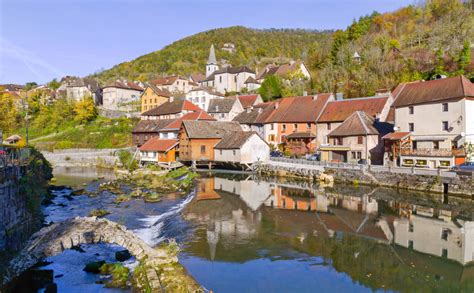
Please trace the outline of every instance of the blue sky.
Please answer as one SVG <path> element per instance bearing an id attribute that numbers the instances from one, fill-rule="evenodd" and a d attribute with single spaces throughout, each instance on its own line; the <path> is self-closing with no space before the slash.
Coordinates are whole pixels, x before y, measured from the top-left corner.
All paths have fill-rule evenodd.
<path id="1" fill-rule="evenodd" d="M 29 81 L 46 82 L 65 75 L 76 75 L 83 76 L 159 49 L 172 42 L 195 33 L 214 28 L 241 25 L 254 28 L 291 28 L 332 29 L 345 28 L 353 19 L 370 13 L 375 10 L 381 12 L 391 11 L 414 2 L 410 0 L 300 0 L 293 1 L 271 0 L 229 0 L 225 1 L 209 0 L 169 0 L 163 1 L 135 0 L 0 0 L 0 83 L 24 83 Z"/>

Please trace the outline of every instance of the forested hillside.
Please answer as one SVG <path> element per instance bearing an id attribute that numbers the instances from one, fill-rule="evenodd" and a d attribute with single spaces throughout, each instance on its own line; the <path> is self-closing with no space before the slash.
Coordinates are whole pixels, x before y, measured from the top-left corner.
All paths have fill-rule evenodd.
<path id="1" fill-rule="evenodd" d="M 311 52 L 319 47 L 320 42 L 329 44 L 331 40 L 330 32 L 324 32 L 304 30 L 282 29 L 256 30 L 238 26 L 234 27 L 216 29 L 204 32 L 182 39 L 171 44 L 162 49 L 140 57 L 132 61 L 122 63 L 97 75 L 104 81 L 120 77 L 145 81 L 162 74 L 174 74 L 187 75 L 193 73 L 204 73 L 210 47 L 213 43 L 216 48 L 216 56 L 218 60 L 224 60 L 233 65 L 246 65 L 253 69 L 261 57 L 287 57 L 295 59 L 306 59 Z M 221 49 L 225 43 L 233 43 L 237 49 L 234 54 Z"/>
<path id="2" fill-rule="evenodd" d="M 459 0 L 431 0 L 423 4 L 409 6 L 390 13 L 380 14 L 375 12 L 360 18 L 345 30 L 330 32 L 322 32 L 302 30 L 257 30 L 241 27 L 217 29 L 197 34 L 178 41 L 160 50 L 118 65 L 96 75 L 103 81 L 119 77 L 146 81 L 157 75 L 168 74 L 178 74 L 185 75 L 203 71 L 207 58 L 210 45 L 215 43 L 217 59 L 224 59 L 234 65 L 261 66 L 275 57 L 285 57 L 304 60 L 312 72 L 313 80 L 307 89 L 313 92 L 344 92 L 346 97 L 352 97 L 372 95 L 378 89 L 395 87 L 399 82 L 431 78 L 437 74 L 448 75 L 464 74 L 470 78 L 474 77 L 474 69 L 471 52 L 474 39 L 474 14 L 470 0 L 468 4 Z M 236 44 L 236 53 L 230 53 L 219 49 L 228 42 Z M 356 51 L 360 58 L 353 58 Z"/>

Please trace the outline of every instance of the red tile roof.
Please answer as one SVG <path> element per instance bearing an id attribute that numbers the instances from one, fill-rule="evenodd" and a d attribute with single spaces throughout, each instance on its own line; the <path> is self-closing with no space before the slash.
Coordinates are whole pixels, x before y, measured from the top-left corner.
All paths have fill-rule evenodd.
<path id="1" fill-rule="evenodd" d="M 177 100 L 167 102 L 155 108 L 142 113 L 142 116 L 157 116 L 173 114 L 181 113 L 183 111 L 201 112 L 205 111 L 192 103 L 186 100 L 180 99 L 175 99 Z"/>
<path id="2" fill-rule="evenodd" d="M 188 113 L 182 117 L 175 120 L 162 129 L 163 130 L 179 129 L 181 126 L 183 121 L 192 120 L 202 120 L 215 121 L 215 119 L 204 111 L 199 111 L 197 112 Z"/>
<path id="3" fill-rule="evenodd" d="M 410 132 L 391 132 L 393 133 L 388 133 L 388 134 L 382 137 L 382 139 L 393 140 L 400 140 L 405 138 L 410 135 Z"/>
<path id="4" fill-rule="evenodd" d="M 168 76 L 166 77 L 161 77 L 151 81 L 152 84 L 155 85 L 161 86 L 166 85 L 170 85 L 174 83 L 179 77 L 180 76 Z"/>
<path id="5" fill-rule="evenodd" d="M 144 89 L 136 83 L 132 82 L 119 81 L 115 81 L 111 83 L 110 83 L 103 87 L 103 89 L 110 87 L 112 87 L 126 89 L 139 91 L 143 91 Z"/>
<path id="6" fill-rule="evenodd" d="M 379 134 L 378 130 L 374 126 L 374 118 L 367 115 L 363 112 L 357 111 L 350 116 L 340 125 L 335 129 L 327 135 L 331 137 L 336 136 L 347 136 L 368 135 L 377 135 Z"/>
<path id="7" fill-rule="evenodd" d="M 374 117 L 382 112 L 388 100 L 388 96 L 384 96 L 380 97 L 352 99 L 333 101 L 328 103 L 323 112 L 317 122 L 325 123 L 323 122 L 341 122 L 346 119 L 356 111 L 361 111 L 365 112 L 368 116 Z"/>
<path id="8" fill-rule="evenodd" d="M 178 140 L 170 139 L 160 139 L 156 137 L 152 137 L 154 138 L 149 139 L 145 144 L 140 147 L 140 151 L 150 151 L 163 152 L 167 152 L 178 144 Z"/>
<path id="9" fill-rule="evenodd" d="M 265 123 L 315 123 L 327 102 L 332 94 L 324 93 L 311 96 L 289 97 L 280 99 L 274 102 L 274 112 L 266 119 Z"/>
<path id="10" fill-rule="evenodd" d="M 474 84 L 469 81 L 468 79 L 463 76 L 454 77 L 428 81 L 421 81 L 412 83 L 408 83 L 401 89 L 400 94 L 398 94 L 393 104 L 394 107 L 402 107 L 406 106 L 447 100 L 457 98 L 470 97 L 474 97 Z"/>
<path id="11" fill-rule="evenodd" d="M 241 95 L 237 96 L 237 97 L 242 105 L 244 109 L 247 108 L 252 107 L 255 103 L 258 97 L 258 95 L 245 95 L 239 96 Z"/>

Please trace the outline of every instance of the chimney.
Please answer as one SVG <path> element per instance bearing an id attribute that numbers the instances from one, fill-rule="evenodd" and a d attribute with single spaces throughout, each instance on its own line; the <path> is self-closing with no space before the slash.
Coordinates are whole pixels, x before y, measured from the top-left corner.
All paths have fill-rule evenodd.
<path id="1" fill-rule="evenodd" d="M 174 100 L 174 96 L 172 96 L 169 98 L 169 102 L 173 102 Z"/>
<path id="2" fill-rule="evenodd" d="M 262 113 L 263 110 L 260 106 L 258 109 L 258 113 Z"/>
<path id="3" fill-rule="evenodd" d="M 252 107 L 248 107 L 246 110 L 246 113 L 250 113 L 252 109 Z"/>
<path id="4" fill-rule="evenodd" d="M 274 109 L 278 109 L 279 105 L 279 104 L 277 101 L 274 105 Z"/>
<path id="5" fill-rule="evenodd" d="M 337 93 L 336 94 L 336 100 L 339 100 L 337 101 L 343 100 L 343 93 L 341 92 Z"/>
<path id="6" fill-rule="evenodd" d="M 308 92 L 307 91 L 303 91 L 303 96 L 307 96 L 308 94 Z"/>
<path id="7" fill-rule="evenodd" d="M 313 101 L 316 101 L 318 97 L 318 95 L 313 95 L 312 98 Z"/>

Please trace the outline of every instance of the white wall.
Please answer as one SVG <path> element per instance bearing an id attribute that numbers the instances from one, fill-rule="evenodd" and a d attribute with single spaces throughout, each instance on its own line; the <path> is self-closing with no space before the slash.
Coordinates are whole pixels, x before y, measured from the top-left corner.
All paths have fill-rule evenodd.
<path id="1" fill-rule="evenodd" d="M 198 106 L 202 109 L 206 111 L 208 111 L 209 104 L 212 99 L 222 99 L 225 97 L 211 94 L 204 90 L 193 90 L 195 91 L 191 91 L 186 94 L 186 100 L 187 100 Z"/>
<path id="2" fill-rule="evenodd" d="M 103 108 L 108 110 L 125 111 L 134 111 L 138 109 L 139 105 L 133 106 L 132 103 L 138 102 L 141 94 L 141 91 L 129 89 L 116 88 L 112 87 L 108 87 L 103 90 Z"/>
<path id="3" fill-rule="evenodd" d="M 269 158 L 270 147 L 256 134 L 253 134 L 247 141 L 240 149 L 223 150 L 219 149 L 214 149 L 215 155 L 215 160 L 218 161 L 225 162 L 248 163 L 254 163 L 260 161 L 267 161 Z"/>
<path id="4" fill-rule="evenodd" d="M 465 99 L 465 114 L 464 114 L 466 126 L 465 132 L 466 136 L 466 142 L 469 142 L 474 144 L 474 100 L 469 100 Z"/>

